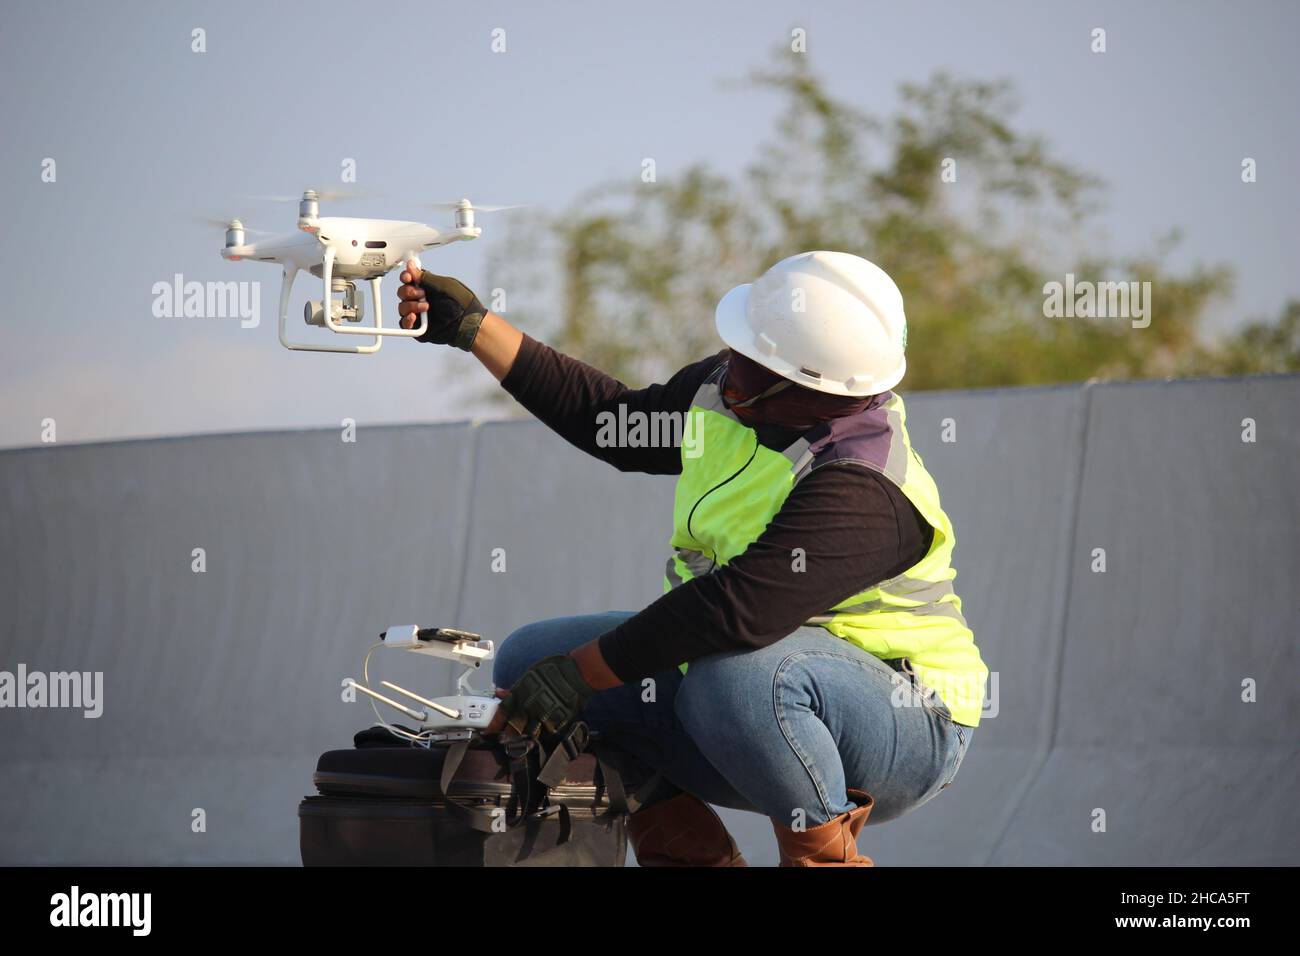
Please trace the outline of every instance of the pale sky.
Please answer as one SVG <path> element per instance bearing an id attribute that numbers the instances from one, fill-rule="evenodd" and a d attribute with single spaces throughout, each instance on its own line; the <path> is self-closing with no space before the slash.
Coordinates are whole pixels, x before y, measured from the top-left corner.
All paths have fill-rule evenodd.
<path id="1" fill-rule="evenodd" d="M 278 346 L 274 324 L 280 273 L 271 265 L 223 261 L 221 232 L 190 217 L 237 215 L 262 230 L 292 231 L 297 209 L 238 198 L 337 184 L 343 159 L 356 160 L 359 184 L 388 198 L 331 207 L 324 212 L 441 221 L 412 202 L 458 198 L 559 210 L 589 184 L 639 176 L 642 157 L 654 157 L 662 179 L 701 159 L 730 174 L 744 168 L 781 105 L 773 95 L 729 88 L 802 26 L 813 68 L 837 95 L 875 113 L 890 113 L 898 85 L 944 69 L 961 78 L 1011 78 L 1023 103 L 1016 128 L 1042 133 L 1062 158 L 1105 179 L 1104 239 L 1116 252 L 1147 250 L 1172 227 L 1186 235 L 1174 264 L 1226 263 L 1236 270 L 1236 289 L 1214 326 L 1273 316 L 1300 290 L 1295 266 L 1300 189 L 1296 182 L 1299 7 L 1292 3 L 679 2 L 635 4 L 509 0 L 487 3 L 127 3 L 29 3 L 5 9 L 0 36 L 3 135 L 0 139 L 0 252 L 10 268 L 0 312 L 0 447 L 39 444 L 43 419 L 55 420 L 59 442 L 228 431 L 461 419 L 501 411 L 481 403 L 487 373 L 462 353 L 395 340 L 373 357 L 293 354 Z M 245 329 L 237 319 L 157 318 L 152 288 L 177 273 L 192 281 L 260 280 L 260 327 Z M 426 264 L 483 289 L 485 257 L 511 226 L 505 215 L 482 219 L 483 239 L 426 254 Z M 1258 162 L 1258 183 L 1242 185 L 1239 162 L 1248 155 Z M 1094 26 L 1108 31 L 1105 55 L 1088 49 Z M 191 52 L 191 30 L 206 30 L 207 52 Z M 492 29 L 505 29 L 506 53 L 490 51 Z M 304 279 L 289 312 L 299 328 Z M 56 181 L 41 181 L 46 158 L 55 159 Z"/>

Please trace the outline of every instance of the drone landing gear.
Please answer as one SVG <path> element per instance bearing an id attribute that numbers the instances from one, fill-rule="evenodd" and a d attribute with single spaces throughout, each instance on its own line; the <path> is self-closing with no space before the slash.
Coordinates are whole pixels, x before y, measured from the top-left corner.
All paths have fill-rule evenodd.
<path id="1" fill-rule="evenodd" d="M 371 344 L 352 346 L 332 346 L 290 342 L 287 331 L 288 305 L 293 282 L 299 270 L 291 266 L 285 267 L 280 300 L 279 334 L 282 345 L 292 350 L 369 354 L 379 351 L 385 336 L 414 338 L 424 334 L 427 328 L 427 316 L 421 315 L 419 323 L 414 329 L 384 328 L 382 324 L 381 289 L 382 274 L 362 274 L 361 270 L 354 271 L 353 276 L 365 279 L 369 283 L 374 314 L 374 325 L 361 325 L 364 314 L 363 300 L 351 278 L 335 274 L 336 251 L 331 247 L 325 249 L 321 265 L 310 269 L 311 274 L 320 277 L 325 298 L 308 302 L 304 310 L 306 324 L 325 328 L 333 332 L 372 337 Z M 343 294 L 341 301 L 334 298 L 335 294 Z M 413 251 L 408 257 L 419 261 Z"/>
<path id="2" fill-rule="evenodd" d="M 283 275 L 279 307 L 279 337 L 282 345 L 290 350 L 359 354 L 370 354 L 378 351 L 384 341 L 376 334 L 372 343 L 366 345 L 346 346 L 322 345 L 291 342 L 288 336 L 288 308 L 291 291 L 299 269 L 286 265 Z M 334 319 L 324 311 L 324 300 L 316 302 L 308 302 L 304 312 L 304 317 L 308 324 L 329 327 Z M 328 296 L 333 311 L 337 306 L 339 318 L 345 318 L 344 311 L 347 307 L 346 290 L 338 290 L 331 276 L 328 287 L 332 291 L 345 291 L 344 302 L 335 302 L 332 295 Z M 349 321 L 360 321 L 362 310 L 361 300 L 355 293 L 355 284 L 348 282 L 353 288 L 353 306 L 357 311 L 357 318 Z M 372 294 L 378 304 L 378 279 L 372 282 Z M 348 329 L 348 331 L 361 332 L 361 329 Z"/>

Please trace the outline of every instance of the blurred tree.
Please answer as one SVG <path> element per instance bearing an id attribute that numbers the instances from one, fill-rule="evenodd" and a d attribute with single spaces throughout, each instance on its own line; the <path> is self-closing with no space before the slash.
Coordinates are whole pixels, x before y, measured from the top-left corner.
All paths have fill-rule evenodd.
<path id="1" fill-rule="evenodd" d="M 1300 300 L 1291 300 L 1283 307 L 1280 317 L 1274 322 L 1256 320 L 1246 324 L 1215 347 L 1205 347 L 1185 363 L 1184 373 L 1191 375 L 1231 375 L 1292 372 L 1300 369 Z"/>
<path id="2" fill-rule="evenodd" d="M 711 318 L 720 295 L 788 255 L 811 249 L 833 249 L 863 255 L 888 271 L 902 289 L 909 321 L 907 390 L 1064 382 L 1090 378 L 1227 374 L 1300 368 L 1300 303 L 1291 305 L 1280 324 L 1256 323 L 1218 345 L 1201 340 L 1197 329 L 1208 308 L 1231 287 L 1231 273 L 1221 265 L 1177 273 L 1165 263 L 1179 237 L 1171 235 L 1148 254 L 1121 259 L 1082 246 L 1095 216 L 1100 182 L 1052 157 L 1046 143 L 1009 125 L 1017 107 L 1005 82 L 959 82 L 941 73 L 923 85 L 903 85 L 899 113 L 880 120 L 832 98 L 798 55 L 783 54 L 776 70 L 755 73 L 746 86 L 780 92 L 786 103 L 774 135 L 745 172 L 731 178 L 700 164 L 653 183 L 612 184 L 591 189 L 557 217 L 538 217 L 525 229 L 514 231 L 491 265 L 496 285 L 512 289 L 515 319 L 537 336 L 635 386 L 662 380 L 683 365 L 720 349 Z M 1123 318 L 1046 318 L 1044 284 L 1064 281 L 1068 272 L 1080 280 L 1151 282 L 1151 323 L 1142 329 Z M 940 175 L 955 160 L 956 182 Z"/>

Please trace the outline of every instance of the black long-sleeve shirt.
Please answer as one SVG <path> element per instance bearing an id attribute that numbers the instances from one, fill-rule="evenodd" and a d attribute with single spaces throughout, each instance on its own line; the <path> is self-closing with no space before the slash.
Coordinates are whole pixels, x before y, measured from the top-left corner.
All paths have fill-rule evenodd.
<path id="1" fill-rule="evenodd" d="M 674 588 L 600 638 L 600 651 L 615 674 L 625 683 L 719 651 L 757 648 L 776 642 L 814 616 L 916 564 L 930 547 L 933 531 L 895 484 L 866 467 L 846 462 L 818 468 L 797 483 L 766 529 L 745 551 L 723 566 Z M 636 390 L 525 335 L 520 353 L 501 385 L 535 416 L 576 447 L 622 470 L 659 474 L 681 473 L 681 451 L 675 447 L 606 447 L 597 442 L 598 414 L 625 406 L 628 412 L 686 412 L 700 384 L 725 356 L 723 352 L 687 366 L 663 383 Z M 763 445 L 782 451 L 798 437 L 798 431 L 759 428 L 756 434 Z M 803 549 L 803 569 L 795 570 L 795 549 Z"/>

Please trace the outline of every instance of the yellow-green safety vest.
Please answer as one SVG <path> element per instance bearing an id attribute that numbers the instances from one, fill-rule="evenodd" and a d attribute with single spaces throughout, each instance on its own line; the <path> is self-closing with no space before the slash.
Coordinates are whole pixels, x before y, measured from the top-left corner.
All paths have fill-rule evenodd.
<path id="1" fill-rule="evenodd" d="M 681 446 L 682 469 L 675 491 L 673 534 L 664 585 L 665 591 L 732 561 L 762 534 L 797 482 L 817 468 L 836 462 L 850 462 L 874 470 L 896 485 L 935 531 L 927 555 L 903 573 L 848 598 L 808 621 L 884 660 L 907 658 L 919 682 L 937 692 L 957 723 L 978 726 L 988 672 L 961 610 L 961 600 L 954 591 L 951 561 L 955 541 L 951 523 L 941 507 L 937 486 L 908 440 L 903 399 L 891 391 L 875 398 L 863 412 L 816 426 L 783 451 L 770 449 L 721 402 L 725 363 L 714 370 L 694 395 Z"/>

